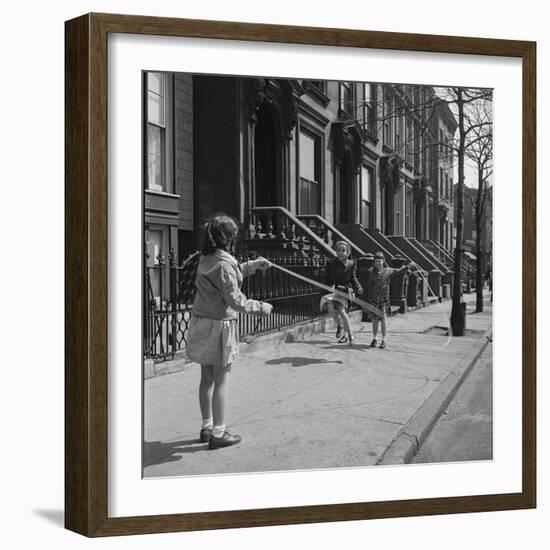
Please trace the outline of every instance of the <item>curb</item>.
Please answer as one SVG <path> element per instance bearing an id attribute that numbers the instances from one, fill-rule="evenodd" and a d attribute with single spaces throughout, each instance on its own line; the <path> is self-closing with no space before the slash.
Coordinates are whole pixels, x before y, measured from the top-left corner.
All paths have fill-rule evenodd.
<path id="1" fill-rule="evenodd" d="M 418 450 L 430 434 L 435 424 L 445 410 L 482 353 L 491 341 L 492 327 L 489 327 L 476 341 L 473 347 L 459 362 L 417 410 L 386 449 L 376 465 L 394 465 L 410 463 Z"/>

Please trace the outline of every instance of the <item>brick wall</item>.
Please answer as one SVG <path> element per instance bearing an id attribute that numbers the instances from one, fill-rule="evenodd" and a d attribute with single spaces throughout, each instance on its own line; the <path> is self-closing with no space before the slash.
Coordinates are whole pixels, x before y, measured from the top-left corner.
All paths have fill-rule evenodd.
<path id="1" fill-rule="evenodd" d="M 195 223 L 193 212 L 193 89 L 192 76 L 187 74 L 176 74 L 174 80 L 175 93 L 174 102 L 175 136 L 175 167 L 176 193 L 180 195 L 179 204 L 179 230 L 193 231 Z"/>

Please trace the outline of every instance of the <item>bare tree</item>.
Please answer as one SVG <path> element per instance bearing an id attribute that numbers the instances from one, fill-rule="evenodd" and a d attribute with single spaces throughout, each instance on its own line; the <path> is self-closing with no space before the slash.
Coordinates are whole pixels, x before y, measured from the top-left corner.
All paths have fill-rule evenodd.
<path id="1" fill-rule="evenodd" d="M 488 195 L 488 184 L 493 172 L 493 135 L 491 103 L 487 101 L 481 101 L 473 105 L 468 119 L 475 127 L 472 133 L 478 139 L 466 152 L 466 156 L 473 164 L 477 173 L 477 192 L 475 197 L 470 197 L 475 214 L 476 239 L 476 312 L 483 312 L 483 282 L 482 247 L 483 225 L 485 213 L 485 207 Z M 480 124 L 487 121 L 489 124 Z"/>
<path id="2" fill-rule="evenodd" d="M 409 93 L 400 94 L 408 86 L 394 85 L 385 85 L 393 88 L 394 96 L 401 94 L 401 101 L 395 102 L 390 97 L 388 102 L 385 96 L 379 99 L 376 108 L 377 114 L 378 132 L 383 131 L 383 127 L 386 122 L 408 116 L 415 118 L 419 123 L 412 135 L 407 132 L 407 144 L 413 143 L 413 148 L 405 147 L 413 157 L 429 148 L 437 153 L 440 149 L 453 151 L 456 156 L 458 168 L 458 178 L 455 204 L 456 214 L 456 239 L 454 253 L 454 273 L 452 299 L 451 324 L 453 335 L 462 336 L 465 331 L 465 310 L 462 300 L 462 285 L 464 218 L 465 161 L 472 149 L 487 141 L 486 130 L 492 129 L 491 110 L 485 107 L 485 116 L 475 116 L 483 111 L 482 106 L 492 103 L 492 90 L 476 88 L 409 86 Z M 458 136 L 450 142 L 441 143 L 436 136 L 429 136 L 429 126 L 437 108 L 446 103 L 457 119 Z M 417 140 L 418 133 L 428 139 Z M 409 102 L 407 97 L 412 95 L 413 100 Z M 356 107 L 361 107 L 363 103 L 358 103 Z M 480 206 L 485 202 L 479 201 Z M 435 90 L 435 94 L 428 91 Z M 492 147 L 492 136 L 490 142 Z"/>
<path id="3" fill-rule="evenodd" d="M 451 324 L 453 335 L 458 336 L 464 335 L 465 329 L 465 309 L 462 302 L 462 279 L 463 247 L 464 203 L 465 161 L 467 153 L 480 142 L 485 139 L 484 129 L 493 126 L 490 117 L 479 120 L 473 115 L 482 103 L 492 101 L 492 90 L 455 87 L 446 88 L 445 100 L 456 109 L 458 118 L 458 137 L 455 147 L 457 153 L 458 169 L 458 176 L 456 200 L 456 238 L 454 260 L 455 268 L 452 299 Z"/>

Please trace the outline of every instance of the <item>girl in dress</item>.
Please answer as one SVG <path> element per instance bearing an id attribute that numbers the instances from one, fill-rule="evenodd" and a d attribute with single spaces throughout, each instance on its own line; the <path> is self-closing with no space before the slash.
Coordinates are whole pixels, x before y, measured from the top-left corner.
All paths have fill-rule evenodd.
<path id="1" fill-rule="evenodd" d="M 390 287 L 391 279 L 395 276 L 410 271 L 415 265 L 413 262 L 398 269 L 389 267 L 385 265 L 385 258 L 383 252 L 377 252 L 374 257 L 374 264 L 369 281 L 370 291 L 370 303 L 381 311 L 382 316 L 373 315 L 373 339 L 369 347 L 376 347 L 377 343 L 378 326 L 380 321 L 381 327 L 382 339 L 379 347 L 382 349 L 386 347 L 386 311 L 390 303 Z"/>
<path id="2" fill-rule="evenodd" d="M 349 306 L 349 300 L 342 296 L 341 293 L 345 293 L 352 299 L 354 290 L 356 294 L 362 294 L 363 290 L 356 276 L 356 263 L 350 256 L 351 249 L 348 243 L 344 241 L 338 241 L 335 246 L 335 250 L 337 257 L 327 261 L 326 274 L 326 283 L 341 292 L 330 294 L 323 296 L 321 300 L 321 310 L 326 305 L 331 316 L 336 321 L 337 327 L 336 337 L 339 343 L 348 343 L 352 346 L 354 339 L 350 320 L 346 310 Z"/>
<path id="3" fill-rule="evenodd" d="M 202 418 L 200 437 L 201 442 L 208 442 L 210 450 L 237 444 L 242 440 L 240 436 L 231 434 L 225 429 L 229 379 L 232 365 L 238 356 L 239 348 L 237 321 L 237 312 L 268 317 L 273 307 L 268 303 L 247 299 L 240 289 L 244 277 L 252 274 L 257 270 L 264 270 L 270 267 L 270 262 L 261 257 L 240 265 L 231 253 L 238 233 L 237 222 L 222 213 L 211 218 L 207 225 L 203 253 L 199 261 L 196 280 L 196 296 L 194 301 L 187 339 L 187 355 L 189 359 L 201 364 L 201 378 L 199 388 L 199 401 Z"/>

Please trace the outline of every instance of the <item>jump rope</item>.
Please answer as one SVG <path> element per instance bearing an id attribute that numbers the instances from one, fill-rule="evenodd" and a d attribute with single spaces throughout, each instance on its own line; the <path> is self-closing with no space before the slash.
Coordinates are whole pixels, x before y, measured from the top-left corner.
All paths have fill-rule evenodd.
<path id="1" fill-rule="evenodd" d="M 283 267 L 268 260 L 271 265 L 269 266 L 311 285 L 315 286 L 332 294 L 337 295 L 349 301 L 358 305 L 362 308 L 369 311 L 378 317 L 383 316 L 383 312 L 371 304 L 354 296 L 309 278 Z M 424 282 L 429 293 L 431 293 L 434 297 L 437 296 L 429 284 L 420 267 L 416 262 L 412 262 L 418 273 Z M 448 338 L 443 347 L 447 345 L 451 339 L 452 333 L 451 327 L 449 319 L 445 318 L 446 327 L 448 330 Z M 254 328 L 254 334 L 257 331 L 262 319 L 258 318 Z"/>
<path id="2" fill-rule="evenodd" d="M 383 313 L 380 309 L 369 303 L 358 298 L 354 294 L 344 292 L 314 280 L 283 267 L 269 260 L 268 260 L 270 267 L 274 268 L 283 273 L 300 280 L 308 284 L 319 288 L 354 303 L 363 309 L 368 311 L 378 317 L 382 317 Z M 427 289 L 434 297 L 437 296 L 429 284 L 420 267 L 414 260 L 412 263 L 425 284 Z M 448 329 L 448 339 L 444 346 L 448 344 L 452 336 L 452 332 L 450 319 L 445 318 L 446 326 Z M 191 256 L 184 262 L 183 266 L 197 257 L 201 253 L 197 252 Z M 255 324 L 253 332 L 256 333 L 263 318 L 260 317 Z M 251 339 L 254 339 L 253 334 Z"/>

